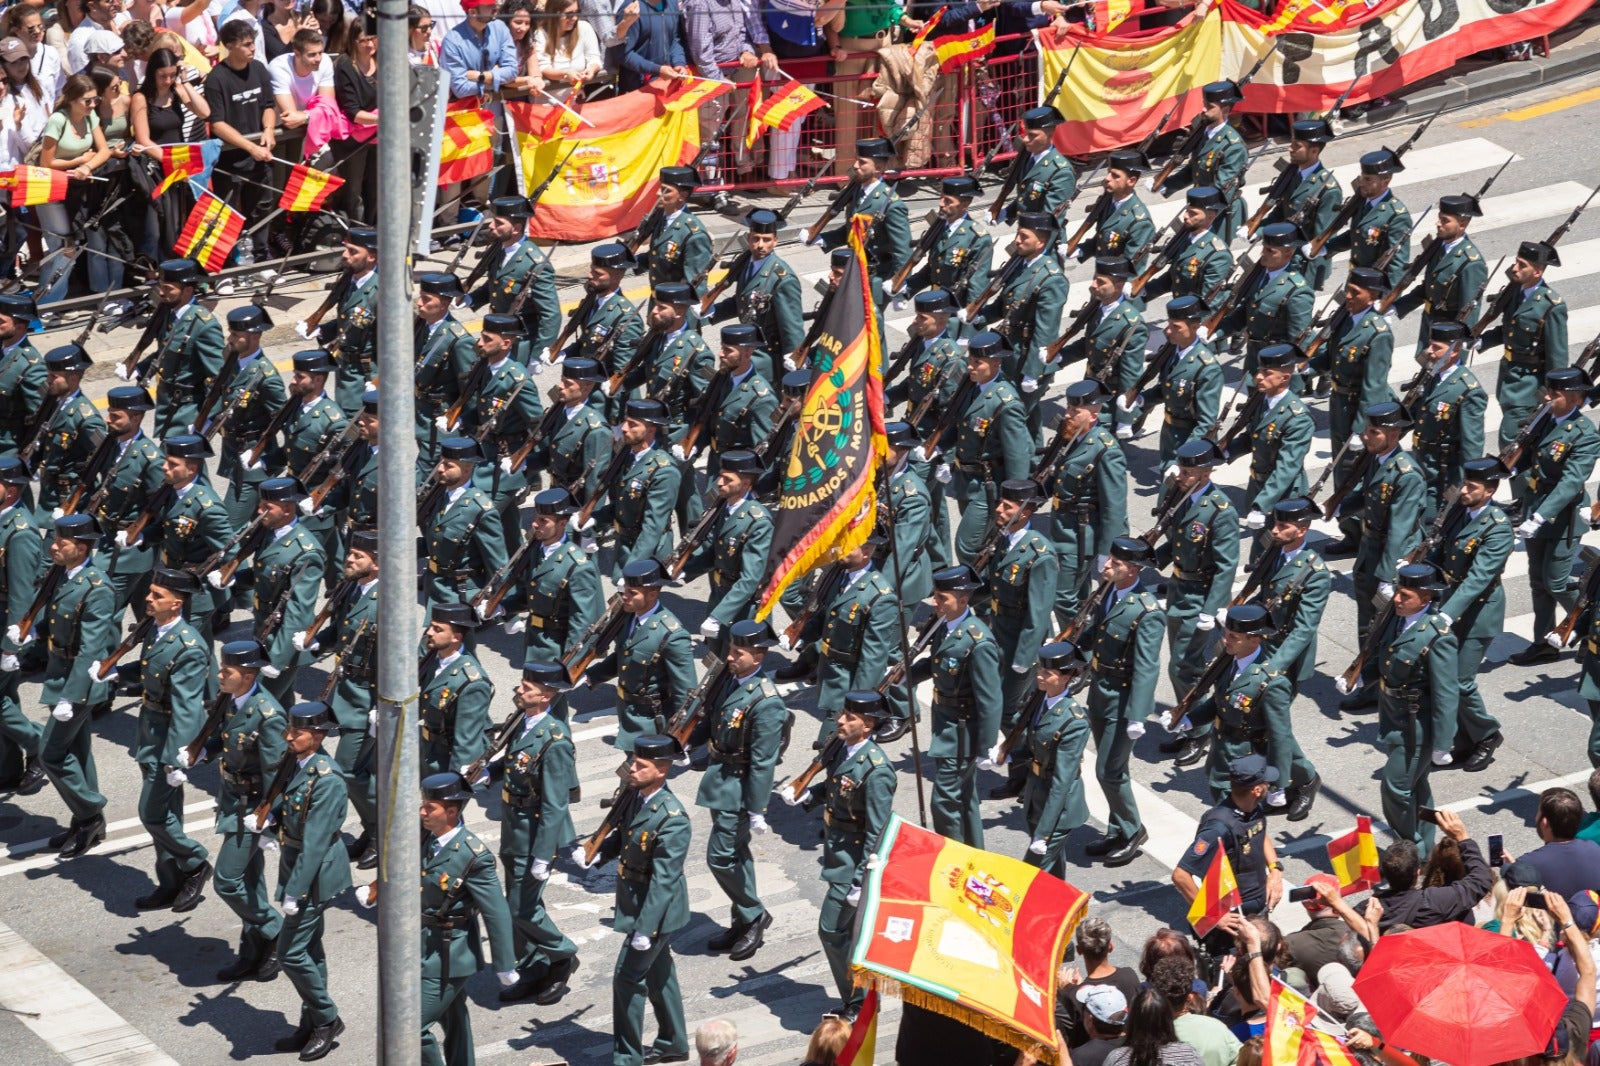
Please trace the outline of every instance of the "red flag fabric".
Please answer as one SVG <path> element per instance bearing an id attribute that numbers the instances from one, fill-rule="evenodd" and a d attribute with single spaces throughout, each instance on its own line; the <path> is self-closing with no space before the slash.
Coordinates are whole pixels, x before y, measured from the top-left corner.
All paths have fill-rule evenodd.
<path id="1" fill-rule="evenodd" d="M 179 255 L 193 260 L 209 273 L 216 273 L 224 267 L 233 248 L 243 232 L 245 218 L 212 193 L 202 193 L 191 211 L 174 246 Z"/>
<path id="2" fill-rule="evenodd" d="M 11 190 L 11 201 L 13 206 L 31 206 L 64 200 L 67 194 L 69 180 L 65 171 L 35 166 L 17 166 L 0 179 L 0 186 Z"/>
<path id="3" fill-rule="evenodd" d="M 768 95 L 753 112 L 755 119 L 768 126 L 787 131 L 805 116 L 825 105 L 821 97 L 798 81 L 790 81 L 775 92 Z"/>
<path id="4" fill-rule="evenodd" d="M 344 179 L 303 164 L 293 166 L 277 206 L 288 212 L 313 212 L 321 209 L 328 196 L 343 186 Z"/>
<path id="5" fill-rule="evenodd" d="M 469 180 L 489 171 L 493 166 L 494 114 L 478 106 L 479 98 L 464 98 L 450 104 L 446 114 L 442 137 L 438 183 L 444 185 Z"/>

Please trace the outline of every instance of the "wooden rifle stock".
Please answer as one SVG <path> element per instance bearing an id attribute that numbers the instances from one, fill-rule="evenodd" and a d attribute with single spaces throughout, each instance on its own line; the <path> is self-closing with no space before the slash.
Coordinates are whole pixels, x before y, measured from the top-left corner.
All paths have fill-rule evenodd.
<path id="1" fill-rule="evenodd" d="M 812 780 L 843 750 L 843 741 L 836 732 L 835 734 L 801 774 L 785 786 L 793 799 L 798 800 L 808 789 Z"/>
<path id="2" fill-rule="evenodd" d="M 359 645 L 372 624 L 370 620 L 363 620 L 347 641 L 341 644 L 334 656 L 335 661 L 319 697 L 321 702 L 330 702 L 345 671 L 345 657 Z"/>
<path id="3" fill-rule="evenodd" d="M 607 811 L 599 827 L 581 844 L 585 866 L 592 866 L 605 842 L 619 826 L 630 817 L 639 799 L 639 792 L 624 783 L 619 785 L 612 797 Z"/>
<path id="4" fill-rule="evenodd" d="M 356 584 L 354 578 L 343 578 L 332 590 L 323 606 L 313 618 L 305 630 L 307 642 L 313 641 L 315 637 L 331 620 L 335 611 Z"/>
<path id="5" fill-rule="evenodd" d="M 52 564 L 46 573 L 29 608 L 16 625 L 18 635 L 15 642 L 19 645 L 27 642 L 39 615 L 48 605 L 66 576 L 66 568 L 59 564 Z"/>
<path id="6" fill-rule="evenodd" d="M 898 293 L 902 290 L 921 259 L 930 253 L 931 249 L 949 228 L 949 223 L 934 210 L 925 219 L 929 226 L 906 262 L 891 280 L 891 292 Z"/>
<path id="7" fill-rule="evenodd" d="M 329 294 L 319 306 L 303 322 L 306 334 L 310 335 L 319 327 L 324 317 L 344 298 L 353 279 L 349 270 L 342 270 L 330 289 Z M 463 247 L 470 247 L 470 240 L 463 241 Z"/>
<path id="8" fill-rule="evenodd" d="M 147 614 L 135 625 L 128 635 L 110 654 L 100 661 L 98 670 L 93 671 L 92 681 L 103 682 L 109 680 L 117 665 L 123 657 L 143 643 L 155 625 L 154 618 Z"/>
<path id="9" fill-rule="evenodd" d="M 489 372 L 489 365 L 486 359 L 480 358 L 474 362 L 466 380 L 462 385 L 460 394 L 445 412 L 444 416 L 447 429 L 453 431 L 459 424 L 467 403 L 476 398 Z"/>
<path id="10" fill-rule="evenodd" d="M 257 441 L 240 459 L 246 467 L 259 463 L 262 456 L 277 434 L 304 406 L 304 400 L 299 397 L 291 397 L 285 403 L 273 416 Z"/>
<path id="11" fill-rule="evenodd" d="M 1106 580 L 1100 580 L 1074 616 L 1060 634 L 1055 637 L 1054 642 L 1071 641 L 1075 643 L 1100 610 L 1106 598 L 1114 587 L 1113 582 Z"/>
<path id="12" fill-rule="evenodd" d="M 556 356 L 563 351 L 574 334 L 592 311 L 597 301 L 597 295 L 592 292 L 586 292 L 585 296 L 572 311 L 563 327 L 561 332 L 551 349 L 552 357 Z"/>
<path id="13" fill-rule="evenodd" d="M 1544 424 L 1552 415 L 1551 404 L 1547 401 L 1523 427 L 1514 441 L 1499 457 L 1502 464 L 1514 474 L 1526 450 L 1536 438 L 1537 434 L 1544 432 Z"/>
<path id="14" fill-rule="evenodd" d="M 843 562 L 828 563 L 821 572 L 812 586 L 798 614 L 785 629 L 785 638 L 791 647 L 796 645 L 804 628 L 830 598 L 844 576 Z"/>
<path id="15" fill-rule="evenodd" d="M 1600 590 L 1600 551 L 1585 547 L 1583 554 L 1588 555 L 1587 566 L 1580 587 L 1580 593 L 1573 607 L 1552 634 L 1553 639 L 1550 643 L 1565 647 L 1570 640 L 1582 616 L 1591 609 Z"/>
<path id="16" fill-rule="evenodd" d="M 859 180 L 852 176 L 828 204 L 823 213 L 804 233 L 804 243 L 808 245 L 816 240 L 824 228 L 839 212 L 859 188 Z"/>
<path id="17" fill-rule="evenodd" d="M 81 472 L 79 483 L 62 506 L 63 514 L 70 515 L 78 513 L 78 508 L 91 483 L 105 477 L 115 460 L 119 442 L 115 434 L 107 432 Z M 101 499 L 106 486 L 102 484 L 95 490 L 95 500 Z"/>
<path id="18" fill-rule="evenodd" d="M 561 662 L 566 669 L 569 682 L 576 683 L 599 654 L 599 650 L 613 641 L 619 635 L 626 616 L 622 606 L 621 594 L 617 591 L 608 601 L 606 611 L 584 632 L 567 653 L 563 655 Z"/>
<path id="19" fill-rule="evenodd" d="M 1025 262 L 1021 256 L 1012 254 L 1000 271 L 993 274 L 988 284 L 975 300 L 965 306 L 964 313 L 968 321 L 975 319 L 983 309 L 1017 273 Z"/>
<path id="20" fill-rule="evenodd" d="M 233 535 L 225 545 L 206 560 L 195 572 L 198 576 L 203 577 L 221 564 L 220 581 L 225 588 L 234 576 L 246 557 L 253 554 L 261 545 L 255 541 L 262 528 L 264 513 L 259 513 Z M 224 558 L 237 546 L 239 551 L 224 564 Z"/>
<path id="21" fill-rule="evenodd" d="M 1130 285 L 1130 293 L 1134 296 L 1140 295 L 1148 284 L 1169 264 L 1178 253 L 1187 234 L 1182 228 L 1182 216 L 1180 213 L 1168 224 L 1173 233 L 1157 255 L 1153 257 L 1149 266 Z"/>
<path id="22" fill-rule="evenodd" d="M 616 477 L 622 472 L 624 463 L 633 460 L 633 450 L 625 445 L 620 445 L 613 455 L 602 475 L 594 493 L 584 504 L 577 516 L 576 524 L 580 527 L 587 525 L 600 501 L 607 496 Z"/>
<path id="23" fill-rule="evenodd" d="M 257 805 L 252 813 L 257 832 L 264 830 L 273 805 L 286 789 L 297 767 L 297 760 L 292 752 L 286 752 L 276 769 L 267 789 L 263 794 L 261 802 Z"/>
<path id="24" fill-rule="evenodd" d="M 1075 255 L 1079 246 L 1091 228 L 1098 228 L 1109 210 L 1111 203 L 1110 193 L 1103 192 L 1100 196 L 1083 221 L 1067 243 L 1067 256 Z"/>
<path id="25" fill-rule="evenodd" d="M 898 684 L 907 677 L 914 662 L 930 645 L 939 626 L 945 624 L 945 619 L 936 614 L 928 620 L 917 634 L 902 659 L 892 664 L 886 672 L 884 678 L 875 689 L 881 693 L 887 693 L 889 689 Z"/>
<path id="26" fill-rule="evenodd" d="M 23 461 L 31 465 L 33 456 L 44 440 L 59 406 L 59 398 L 48 395 L 40 408 L 38 420 L 28 441 L 20 450 L 18 454 Z"/>
<path id="27" fill-rule="evenodd" d="M 225 720 L 227 707 L 234 697 L 225 691 L 219 693 L 212 701 L 208 708 L 206 717 L 200 730 L 192 741 L 186 746 L 187 766 L 193 767 L 198 764 L 199 756 L 206 745 L 222 726 Z"/>
<path id="28" fill-rule="evenodd" d="M 500 725 L 491 744 L 485 752 L 463 769 L 462 775 L 470 784 L 480 775 L 485 767 L 507 748 L 514 737 L 518 726 L 524 716 L 521 708 L 515 708 Z"/>
<path id="29" fill-rule="evenodd" d="M 716 692 L 721 682 L 729 674 L 726 662 L 718 656 L 709 654 L 702 659 L 703 674 L 700 682 L 688 695 L 676 713 L 666 724 L 666 732 L 687 749 L 697 724 L 704 718 L 711 695 Z"/>
<path id="30" fill-rule="evenodd" d="M 1219 683 L 1234 660 L 1232 655 L 1223 651 L 1215 657 L 1195 683 L 1181 698 L 1169 713 L 1167 728 L 1173 730 L 1191 710 L 1202 694 Z"/>
<path id="31" fill-rule="evenodd" d="M 1183 140 L 1176 146 L 1163 167 L 1151 180 L 1151 188 L 1158 190 L 1163 186 L 1180 164 L 1188 158 L 1204 138 L 1206 126 L 1204 113 L 1196 115 L 1190 122 Z"/>

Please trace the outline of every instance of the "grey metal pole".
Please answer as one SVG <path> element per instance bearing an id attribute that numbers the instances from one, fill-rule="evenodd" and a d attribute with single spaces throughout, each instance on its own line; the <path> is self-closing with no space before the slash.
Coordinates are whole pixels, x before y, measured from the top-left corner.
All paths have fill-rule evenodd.
<path id="1" fill-rule="evenodd" d="M 385 1066 L 417 1066 L 420 1062 L 421 1007 L 420 910 L 417 886 L 420 868 L 417 644 L 419 624 L 416 596 L 416 454 L 412 381 L 414 360 L 411 297 L 411 218 L 412 189 L 407 0 L 377 0 L 377 26 L 379 127 L 377 140 L 378 250 L 377 346 L 380 388 L 379 547 L 383 575 L 379 587 L 378 735 L 377 739 L 379 1032 L 377 1062 Z"/>

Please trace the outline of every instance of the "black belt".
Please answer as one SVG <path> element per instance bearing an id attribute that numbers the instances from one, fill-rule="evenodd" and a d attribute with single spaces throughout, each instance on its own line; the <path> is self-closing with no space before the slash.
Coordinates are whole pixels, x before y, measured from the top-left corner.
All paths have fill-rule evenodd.
<path id="1" fill-rule="evenodd" d="M 260 788 L 262 777 L 259 771 L 246 773 L 232 773 L 224 766 L 219 768 L 220 779 L 237 790 L 250 794 L 258 792 Z"/>
<path id="2" fill-rule="evenodd" d="M 1263 744 L 1267 739 L 1267 732 L 1263 730 L 1249 730 L 1235 729 L 1223 726 L 1219 728 L 1225 740 L 1237 743 Z"/>
<path id="3" fill-rule="evenodd" d="M 747 769 L 750 765 L 750 759 L 747 751 L 736 751 L 732 752 L 724 751 L 713 741 L 708 744 L 708 756 L 711 762 L 740 769 Z"/>
<path id="4" fill-rule="evenodd" d="M 502 788 L 502 799 L 503 805 L 517 809 L 527 809 L 537 806 L 540 801 L 540 797 L 530 791 L 528 794 L 519 796 L 507 787 Z"/>
<path id="5" fill-rule="evenodd" d="M 933 694 L 933 709 L 949 712 L 963 720 L 967 720 L 972 717 L 972 713 L 976 708 L 976 699 L 972 696 L 944 696 L 936 690 Z"/>
<path id="6" fill-rule="evenodd" d="M 616 875 L 623 880 L 639 884 L 648 884 L 651 878 L 649 869 L 636 870 L 619 862 Z"/>
<path id="7" fill-rule="evenodd" d="M 146 698 L 141 701 L 141 713 L 148 710 L 161 715 L 169 716 L 173 713 L 171 707 L 164 707 L 149 698 Z"/>
<path id="8" fill-rule="evenodd" d="M 824 824 L 829 828 L 849 833 L 864 834 L 866 829 L 865 822 L 834 815 L 830 810 L 824 810 Z"/>
<path id="9" fill-rule="evenodd" d="M 427 914 L 420 915 L 422 927 L 448 931 L 468 928 L 471 923 L 471 917 L 459 918 L 442 918 Z"/>

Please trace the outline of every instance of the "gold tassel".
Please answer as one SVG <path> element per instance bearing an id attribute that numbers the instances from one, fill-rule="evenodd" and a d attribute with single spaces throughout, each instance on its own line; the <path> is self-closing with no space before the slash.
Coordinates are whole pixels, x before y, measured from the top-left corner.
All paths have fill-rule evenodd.
<path id="1" fill-rule="evenodd" d="M 894 998 L 955 1020 L 987 1036 L 1032 1055 L 1041 1063 L 1057 1066 L 1057 1050 L 1055 1046 L 1046 1047 L 986 1014 L 940 996 L 858 967 L 853 967 L 852 973 L 856 986 L 875 988 L 881 997 Z"/>

